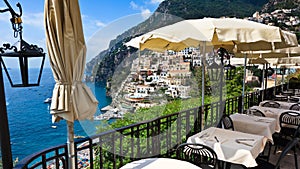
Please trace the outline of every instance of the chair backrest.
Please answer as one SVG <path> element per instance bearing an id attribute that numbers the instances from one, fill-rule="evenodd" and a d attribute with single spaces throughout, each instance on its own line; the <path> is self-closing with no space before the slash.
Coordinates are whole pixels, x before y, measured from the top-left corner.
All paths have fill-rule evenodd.
<path id="1" fill-rule="evenodd" d="M 299 140 L 299 138 L 295 138 L 289 142 L 282 151 L 279 157 L 275 167 L 274 169 L 279 169 L 281 160 L 285 157 L 288 152 L 293 148 L 295 149 L 297 144 L 298 144 Z M 295 157 L 297 157 L 296 151 L 294 151 L 295 155 L 294 153 Z M 298 163 L 294 164 L 297 165 L 297 164 Z"/>
<path id="2" fill-rule="evenodd" d="M 279 120 L 281 129 L 280 133 L 285 135 L 288 136 L 293 136 L 296 131 L 296 129 L 300 124 L 300 112 L 291 111 L 288 111 L 284 112 L 280 115 Z"/>
<path id="3" fill-rule="evenodd" d="M 221 119 L 218 125 L 219 128 L 229 129 L 234 130 L 234 126 L 232 120 L 228 115 L 224 114 L 221 118 Z"/>
<path id="4" fill-rule="evenodd" d="M 257 109 L 249 109 L 247 112 L 248 114 L 256 116 L 265 117 L 265 114 L 259 110 Z"/>
<path id="5" fill-rule="evenodd" d="M 268 101 L 266 102 L 261 105 L 262 107 L 266 107 L 279 108 L 280 106 L 280 104 L 276 102 L 272 101 Z"/>
<path id="6" fill-rule="evenodd" d="M 176 152 L 177 159 L 187 161 L 196 165 L 204 169 L 213 169 L 217 168 L 218 160 L 217 155 L 213 149 L 207 146 L 202 144 L 192 143 L 185 143 L 181 144 L 177 147 Z"/>
<path id="7" fill-rule="evenodd" d="M 290 109 L 291 110 L 293 110 L 300 111 L 300 108 L 299 104 L 295 104 L 291 106 Z"/>
<path id="8" fill-rule="evenodd" d="M 299 101 L 299 99 L 294 97 L 291 97 L 288 99 L 289 101 L 290 102 L 298 103 Z"/>

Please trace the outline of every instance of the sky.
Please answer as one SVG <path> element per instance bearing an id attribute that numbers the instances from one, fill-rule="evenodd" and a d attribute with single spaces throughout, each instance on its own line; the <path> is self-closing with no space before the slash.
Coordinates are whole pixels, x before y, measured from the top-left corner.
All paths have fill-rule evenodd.
<path id="1" fill-rule="evenodd" d="M 87 46 L 87 61 L 89 61 L 101 51 L 107 48 L 110 40 L 115 38 L 118 35 L 141 22 L 151 15 L 156 10 L 158 6 L 163 0 L 79 0 L 83 24 L 84 33 Z M 23 39 L 31 44 L 35 44 L 41 47 L 46 51 L 44 25 L 44 0 L 7 0 L 17 13 L 19 13 L 18 9 L 15 5 L 19 2 L 22 6 L 23 12 L 22 21 L 23 19 Z M 10 15 L 7 11 L 6 13 L 0 13 L 0 45 L 7 42 L 12 44 L 19 40 L 14 38 L 10 20 Z M 0 9 L 5 9 L 6 7 L 5 3 L 1 0 L 0 5 Z M 47 58 L 45 67 L 49 66 L 49 62 Z"/>

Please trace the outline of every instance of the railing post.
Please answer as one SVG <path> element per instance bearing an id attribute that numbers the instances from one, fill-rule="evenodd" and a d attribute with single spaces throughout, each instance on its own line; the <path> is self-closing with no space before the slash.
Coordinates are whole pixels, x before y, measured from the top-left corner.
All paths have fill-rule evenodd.
<path id="1" fill-rule="evenodd" d="M 244 97 L 240 96 L 238 98 L 238 113 L 244 113 L 242 112 L 243 110 L 242 108 L 243 104 L 243 98 Z"/>

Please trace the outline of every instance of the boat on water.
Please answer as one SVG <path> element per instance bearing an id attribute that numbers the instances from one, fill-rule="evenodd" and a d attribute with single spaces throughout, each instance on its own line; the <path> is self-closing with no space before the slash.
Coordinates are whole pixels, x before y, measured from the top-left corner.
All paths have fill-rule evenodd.
<path id="1" fill-rule="evenodd" d="M 53 98 L 48 98 L 44 100 L 44 103 L 51 103 L 52 99 Z"/>

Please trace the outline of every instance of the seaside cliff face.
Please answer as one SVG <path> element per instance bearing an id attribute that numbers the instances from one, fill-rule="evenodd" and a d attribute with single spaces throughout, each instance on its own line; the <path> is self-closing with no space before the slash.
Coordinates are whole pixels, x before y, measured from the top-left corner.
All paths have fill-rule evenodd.
<path id="1" fill-rule="evenodd" d="M 252 16 L 253 13 L 257 11 L 264 12 L 269 12 L 278 9 L 282 9 L 299 8 L 299 0 L 200 0 L 164 0 L 159 6 L 155 13 L 145 21 L 134 27 L 126 31 L 115 39 L 112 39 L 107 50 L 101 52 L 87 64 L 86 68 L 87 72 L 91 72 L 94 76 L 94 80 L 100 82 L 105 81 L 112 76 L 116 68 L 129 53 L 133 53 L 136 49 L 128 48 L 122 45 L 134 37 L 147 32 L 179 21 L 183 19 L 191 19 L 209 17 L 220 17 L 224 16 L 242 18 Z M 300 16 L 297 12 L 294 14 Z"/>

